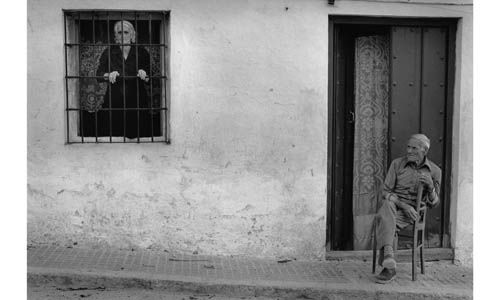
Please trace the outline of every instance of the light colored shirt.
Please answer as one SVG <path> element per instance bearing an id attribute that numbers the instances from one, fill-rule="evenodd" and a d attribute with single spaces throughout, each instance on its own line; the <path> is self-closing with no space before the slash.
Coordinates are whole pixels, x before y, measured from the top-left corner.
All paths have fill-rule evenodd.
<path id="1" fill-rule="evenodd" d="M 414 162 L 408 161 L 406 157 L 401 157 L 396 159 L 392 162 L 385 179 L 382 193 L 383 199 L 388 199 L 391 194 L 397 196 L 399 200 L 415 207 L 419 182 L 418 178 L 419 174 L 430 174 L 433 182 L 433 188 L 428 189 L 424 189 L 422 200 L 432 207 L 439 203 L 439 197 L 441 181 L 441 169 L 426 157 L 419 167 Z"/>

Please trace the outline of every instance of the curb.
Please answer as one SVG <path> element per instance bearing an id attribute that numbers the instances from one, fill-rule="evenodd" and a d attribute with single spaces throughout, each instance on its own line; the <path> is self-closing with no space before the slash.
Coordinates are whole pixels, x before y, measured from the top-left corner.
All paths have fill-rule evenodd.
<path id="1" fill-rule="evenodd" d="M 65 270 L 61 269 L 28 267 L 28 284 L 37 286 L 50 284 L 66 286 L 83 286 L 89 289 L 122 289 L 133 288 L 153 290 L 165 290 L 171 292 L 185 292 L 203 294 L 213 294 L 232 297 L 269 297 L 291 299 L 380 299 L 388 300 L 397 299 L 472 299 L 472 293 L 460 293 L 455 290 L 444 290 L 438 293 L 418 290 L 398 290 L 388 285 L 381 285 L 376 288 L 352 284 L 337 284 L 271 281 L 251 280 L 247 281 L 225 280 L 215 280 L 207 278 L 145 274 L 136 272 L 132 273 L 112 271 L 78 270 Z"/>

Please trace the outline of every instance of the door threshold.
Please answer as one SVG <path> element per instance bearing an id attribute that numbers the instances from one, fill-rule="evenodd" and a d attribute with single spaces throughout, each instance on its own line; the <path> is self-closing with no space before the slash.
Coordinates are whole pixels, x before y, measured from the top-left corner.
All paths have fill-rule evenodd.
<path id="1" fill-rule="evenodd" d="M 326 260 L 342 261 L 347 260 L 354 260 L 371 261 L 372 257 L 372 250 L 360 250 L 356 251 L 327 251 L 325 255 Z M 425 261 L 452 260 L 454 259 L 454 253 L 453 249 L 449 248 L 424 248 L 424 253 Z M 396 256 L 397 261 L 405 262 L 407 261 L 411 261 L 412 251 L 411 249 L 398 249 Z"/>

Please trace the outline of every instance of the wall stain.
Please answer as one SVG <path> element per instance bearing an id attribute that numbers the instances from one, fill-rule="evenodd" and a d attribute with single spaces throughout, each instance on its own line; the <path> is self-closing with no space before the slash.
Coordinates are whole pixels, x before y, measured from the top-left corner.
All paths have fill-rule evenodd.
<path id="1" fill-rule="evenodd" d="M 30 32 L 34 32 L 34 30 L 33 30 L 31 22 L 29 18 L 28 17 L 27 23 L 28 21 L 28 27 Z"/>
<path id="2" fill-rule="evenodd" d="M 311 89 L 305 88 L 307 89 L 301 89 L 300 92 L 304 94 L 311 95 L 320 95 L 319 92 L 318 92 L 313 88 L 309 88 Z"/>
<path id="3" fill-rule="evenodd" d="M 115 188 L 111 188 L 106 194 L 108 198 L 112 198 L 116 193 L 117 192 L 113 189 Z"/>
<path id="4" fill-rule="evenodd" d="M 36 197 L 45 198 L 49 199 L 53 201 L 55 200 L 55 198 L 47 194 L 43 191 L 38 189 L 33 188 L 30 184 L 27 185 L 28 191 L 28 196 L 32 196 Z"/>
<path id="5" fill-rule="evenodd" d="M 255 207 L 249 204 L 247 205 L 242 209 L 238 211 L 237 212 L 237 213 L 244 212 L 254 209 Z"/>
<path id="6" fill-rule="evenodd" d="M 103 185 L 102 181 L 94 183 L 94 187 L 96 190 L 103 191 L 105 188 L 104 183 Z"/>
<path id="7" fill-rule="evenodd" d="M 295 106 L 295 104 L 293 103 L 286 103 L 274 102 L 275 105 L 286 106 Z"/>

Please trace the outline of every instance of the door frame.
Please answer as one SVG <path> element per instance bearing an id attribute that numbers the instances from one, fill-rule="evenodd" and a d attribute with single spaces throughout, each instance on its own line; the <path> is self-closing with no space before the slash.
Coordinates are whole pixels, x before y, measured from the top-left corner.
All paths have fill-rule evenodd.
<path id="1" fill-rule="evenodd" d="M 332 220 L 335 214 L 335 207 L 334 202 L 335 192 L 334 188 L 335 179 L 336 150 L 336 139 L 332 138 L 337 129 L 335 125 L 335 108 L 337 104 L 336 94 L 337 90 L 335 82 L 337 81 L 335 60 L 337 53 L 336 26 L 349 24 L 356 25 L 413 26 L 447 27 L 448 31 L 447 52 L 448 52 L 446 82 L 447 80 L 447 88 L 445 98 L 446 116 L 445 114 L 444 159 L 444 169 L 442 185 L 443 201 L 443 209 L 441 218 L 442 222 L 443 233 L 441 237 L 441 248 L 450 248 L 450 206 L 451 198 L 452 144 L 452 138 L 455 72 L 456 59 L 455 55 L 456 43 L 456 29 L 459 18 L 433 18 L 417 17 L 411 18 L 389 17 L 352 16 L 338 15 L 329 15 L 328 44 L 328 129 L 327 188 L 326 249 L 327 253 L 338 252 L 346 252 L 344 251 L 333 251 L 334 229 Z"/>

